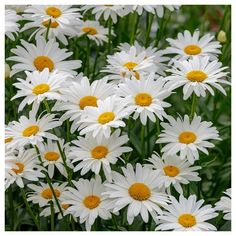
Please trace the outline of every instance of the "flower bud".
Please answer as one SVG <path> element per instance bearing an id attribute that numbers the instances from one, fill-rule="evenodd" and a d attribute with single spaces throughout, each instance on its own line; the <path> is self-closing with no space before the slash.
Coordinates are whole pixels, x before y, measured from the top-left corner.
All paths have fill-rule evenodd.
<path id="1" fill-rule="evenodd" d="M 226 32 L 225 34 L 225 32 L 221 30 L 218 34 L 217 39 L 221 44 L 222 42 L 222 44 L 227 42 Z"/>
<path id="2" fill-rule="evenodd" d="M 10 77 L 10 67 L 6 62 L 5 64 L 5 79 L 9 79 Z"/>

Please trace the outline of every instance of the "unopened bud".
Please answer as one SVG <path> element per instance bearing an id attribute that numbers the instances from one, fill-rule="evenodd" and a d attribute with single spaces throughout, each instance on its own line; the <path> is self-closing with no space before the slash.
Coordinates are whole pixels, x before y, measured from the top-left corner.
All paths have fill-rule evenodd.
<path id="1" fill-rule="evenodd" d="M 9 79 L 10 77 L 10 67 L 6 62 L 5 64 L 5 79 Z"/>
<path id="2" fill-rule="evenodd" d="M 221 30 L 218 34 L 217 39 L 221 44 L 222 42 L 222 44 L 227 42 L 226 32 L 225 34 L 225 32 Z"/>

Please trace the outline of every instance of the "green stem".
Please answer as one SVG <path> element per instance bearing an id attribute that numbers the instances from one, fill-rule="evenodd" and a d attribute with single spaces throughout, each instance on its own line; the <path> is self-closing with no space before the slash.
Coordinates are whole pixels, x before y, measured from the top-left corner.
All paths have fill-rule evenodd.
<path id="1" fill-rule="evenodd" d="M 90 67 L 90 40 L 87 36 L 87 65 L 86 63 L 87 71 L 87 75 L 89 79 Z"/>
<path id="2" fill-rule="evenodd" d="M 151 137 L 147 138 L 147 155 L 151 154 L 150 153 L 150 138 Z M 149 133 L 149 120 L 147 120 L 146 131 L 147 136 Z"/>
<path id="3" fill-rule="evenodd" d="M 47 42 L 48 40 L 49 32 L 51 24 L 51 20 L 50 18 L 49 23 L 47 27 L 46 35 L 45 38 Z"/>
<path id="4" fill-rule="evenodd" d="M 145 43 L 145 47 L 148 47 L 150 39 L 150 34 L 153 21 L 154 15 L 149 13 L 147 13 L 147 23 L 148 21 L 146 33 Z"/>
<path id="5" fill-rule="evenodd" d="M 51 231 L 54 231 L 55 230 L 54 221 L 54 206 L 52 201 L 50 201 L 50 205 L 51 215 Z"/>
<path id="6" fill-rule="evenodd" d="M 141 130 L 141 147 L 142 161 L 144 160 L 145 156 L 145 138 L 144 140 L 145 136 L 145 127 L 146 126 L 142 125 Z"/>
<path id="7" fill-rule="evenodd" d="M 65 167 L 68 177 L 68 181 L 70 184 L 71 186 L 71 182 L 72 174 L 71 176 L 70 170 L 66 162 L 66 157 L 64 152 L 61 147 L 60 142 L 57 140 L 56 142 L 61 156 L 63 161 L 63 163 Z M 43 102 L 48 113 L 50 114 L 51 112 L 51 110 L 49 105 L 47 101 L 48 100 L 43 100 Z M 52 131 L 53 131 L 54 135 L 56 135 L 54 128 Z"/>
<path id="8" fill-rule="evenodd" d="M 38 221 L 34 215 L 34 214 L 27 200 L 25 192 L 23 188 L 20 188 L 23 200 L 29 213 L 33 220 L 38 230 L 40 230 L 39 222 Z"/>
<path id="9" fill-rule="evenodd" d="M 10 227 L 13 232 L 14 230 L 15 215 L 14 208 L 13 196 L 12 191 L 12 187 L 11 185 L 8 189 L 8 198 L 10 206 L 10 220 L 9 218 L 10 223 Z"/>
<path id="10" fill-rule="evenodd" d="M 161 132 L 160 127 L 160 122 L 158 118 L 157 117 L 156 126 L 157 133 L 156 134 L 158 139 L 158 135 L 159 136 Z M 162 145 L 160 142 L 159 144 L 159 152 L 160 154 L 162 149 Z"/>
<path id="11" fill-rule="evenodd" d="M 95 74 L 96 70 L 97 61 L 99 54 L 99 48 L 100 47 L 96 46 L 96 55 L 93 68 L 92 76 L 91 81 L 95 80 L 94 79 Z"/>
<path id="12" fill-rule="evenodd" d="M 70 124 L 68 119 L 66 122 L 66 130 L 67 132 L 66 137 L 66 141 L 69 142 L 70 142 Z"/>
<path id="13" fill-rule="evenodd" d="M 134 27 L 130 38 L 130 42 L 131 46 L 133 43 L 134 45 L 135 37 L 137 30 L 140 16 L 139 18 L 139 16 L 137 12 L 135 12 L 134 15 Z"/>
<path id="14" fill-rule="evenodd" d="M 116 230 L 118 231 L 118 229 L 119 231 L 118 226 L 115 215 L 112 215 L 112 219 L 113 225 L 114 225 Z"/>
<path id="15" fill-rule="evenodd" d="M 196 105 L 196 95 L 197 94 L 193 93 L 192 100 L 191 111 L 190 116 L 190 120 L 191 122 L 193 118 L 195 113 Z"/>
<path id="16" fill-rule="evenodd" d="M 158 20 L 159 18 L 156 13 L 157 21 L 157 25 L 159 25 L 159 27 L 156 32 L 156 36 L 155 47 L 159 47 L 158 46 L 161 36 L 162 30 L 164 23 L 165 9 L 163 15 L 163 16 L 160 21 L 160 26 Z"/>
<path id="17" fill-rule="evenodd" d="M 47 182 L 53 194 L 53 196 L 54 198 L 58 208 L 64 220 L 64 215 L 57 197 L 54 190 L 51 179 L 49 177 L 48 173 L 44 170 L 42 170 L 42 172 L 45 176 Z M 42 167 L 43 167 L 43 162 L 38 148 L 35 144 L 35 148 L 38 155 L 38 158 L 40 162 Z"/>
<path id="18" fill-rule="evenodd" d="M 109 29 L 108 34 L 108 54 L 112 53 L 111 52 L 111 41 L 112 33 L 111 35 L 112 29 L 112 21 L 111 17 L 109 17 L 108 24 L 108 31 Z"/>

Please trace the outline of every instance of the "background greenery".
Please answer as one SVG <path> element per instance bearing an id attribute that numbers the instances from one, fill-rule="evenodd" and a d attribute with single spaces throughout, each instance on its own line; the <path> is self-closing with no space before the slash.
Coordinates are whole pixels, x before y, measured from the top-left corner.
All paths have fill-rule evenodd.
<path id="1" fill-rule="evenodd" d="M 117 37 L 113 37 L 111 43 L 111 54 L 115 52 L 118 45 L 122 42 L 132 42 L 136 39 L 140 44 L 148 46 L 151 43 L 163 50 L 167 45 L 166 38 L 175 38 L 178 32 L 182 32 L 186 30 L 194 31 L 197 27 L 202 35 L 208 32 L 215 33 L 216 37 L 220 30 L 226 31 L 227 41 L 223 46 L 220 58 L 224 66 L 231 68 L 231 6 L 217 6 L 187 5 L 181 7 L 179 11 L 171 13 L 167 11 L 162 19 L 145 12 L 141 17 L 137 17 L 137 14 L 133 13 L 123 18 L 119 18 L 118 23 L 114 25 L 114 31 Z M 197 100 L 196 113 L 201 116 L 203 120 L 212 121 L 219 131 L 222 141 L 215 142 L 215 148 L 211 149 L 208 157 L 201 153 L 199 163 L 202 167 L 200 174 L 202 181 L 198 183 L 191 183 L 189 187 L 185 187 L 185 194 L 192 193 L 197 194 L 199 198 L 203 198 L 206 202 L 214 205 L 220 198 L 225 190 L 231 186 L 231 91 L 230 86 L 226 86 L 227 97 L 217 91 L 215 96 L 209 96 Z M 70 59 L 81 59 L 83 63 L 83 67 L 77 71 L 83 72 L 92 80 L 97 80 L 105 75 L 99 72 L 106 64 L 106 59 L 109 49 L 107 44 L 101 47 L 97 47 L 93 42 L 88 43 L 84 37 L 79 38 L 70 39 L 68 49 L 74 52 Z M 130 154 L 123 155 L 124 160 L 133 164 L 137 162 L 145 162 L 145 159 L 151 155 L 154 150 L 160 153 L 160 146 L 155 145 L 155 141 L 160 131 L 159 125 L 149 122 L 146 128 L 144 141 L 140 138 L 141 126 L 139 122 L 134 122 L 130 119 L 127 126 L 124 130 L 128 132 L 130 140 L 129 145 L 135 150 Z M 6 191 L 5 204 L 5 230 L 37 230 L 24 204 L 19 187 L 13 185 Z M 153 220 L 147 224 L 143 223 L 142 219 L 138 217 L 130 227 L 126 220 L 126 210 L 123 210 L 119 216 L 107 221 L 97 219 L 95 224 L 91 229 L 104 231 L 117 230 L 155 230 L 155 225 Z M 5 81 L 5 121 L 7 125 L 11 120 L 16 120 L 23 114 L 28 115 L 30 107 L 25 108 L 20 114 L 17 111 L 20 100 L 10 101 L 11 97 L 16 93 L 16 89 L 11 85 L 16 81 L 16 77 L 25 78 L 24 73 L 21 73 Z M 165 111 L 175 117 L 179 114 L 190 114 L 191 104 L 190 99 L 183 101 L 182 88 L 175 90 L 178 92 L 166 100 L 173 105 Z M 56 230 L 85 230 L 84 226 L 76 223 L 67 216 L 65 221 L 56 221 Z M 11 41 L 6 38 L 5 45 L 5 52 L 6 58 L 12 55 L 10 49 L 20 44 L 21 39 L 27 40 L 30 33 L 30 31 L 24 33 L 20 33 L 15 42 Z M 38 206 L 30 203 L 33 210 L 36 214 L 40 221 L 40 230 L 50 230 L 50 218 L 39 217 L 40 210 Z M 69 126 L 68 122 L 64 122 L 63 128 L 55 130 L 59 137 L 66 137 L 67 141 L 75 139 L 78 134 L 77 132 L 69 136 L 67 131 Z M 230 230 L 230 222 L 224 221 L 221 214 L 216 218 L 211 221 L 220 230 Z M 120 171 L 120 166 L 125 165 L 119 160 L 113 169 Z M 88 12 L 85 17 L 91 19 L 93 16 Z M 72 179 L 79 179 L 78 174 L 74 174 Z M 101 21 L 102 25 L 107 26 L 108 22 Z M 89 178 L 93 175 L 90 173 L 83 177 Z M 57 181 L 63 180 L 58 173 Z M 174 189 L 172 191 L 173 195 L 178 196 Z M 160 27 L 156 32 L 157 21 Z M 49 102 L 52 108 L 53 102 Z M 45 109 L 41 107 L 42 112 Z M 34 42 L 34 38 L 30 41 Z M 61 48 L 65 47 L 61 44 Z"/>

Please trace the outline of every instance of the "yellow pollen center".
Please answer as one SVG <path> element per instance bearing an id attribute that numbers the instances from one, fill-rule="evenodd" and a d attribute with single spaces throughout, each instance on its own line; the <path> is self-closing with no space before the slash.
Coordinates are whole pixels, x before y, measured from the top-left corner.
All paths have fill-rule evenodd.
<path id="1" fill-rule="evenodd" d="M 85 33 L 92 35 L 96 35 L 98 33 L 96 29 L 97 28 L 91 27 L 86 27 L 82 28 L 82 31 Z"/>
<path id="2" fill-rule="evenodd" d="M 59 153 L 55 152 L 47 152 L 44 156 L 46 160 L 51 161 L 57 161 L 59 158 L 60 157 Z"/>
<path id="3" fill-rule="evenodd" d="M 10 137 L 5 139 L 5 143 L 8 143 L 12 141 L 13 139 L 14 138 Z"/>
<path id="4" fill-rule="evenodd" d="M 148 199 L 151 195 L 151 192 L 148 186 L 143 183 L 136 183 L 130 186 L 128 191 L 130 196 L 134 199 L 139 201 L 143 201 Z"/>
<path id="5" fill-rule="evenodd" d="M 146 93 L 140 93 L 135 96 L 135 101 L 136 105 L 143 106 L 148 106 L 152 103 L 152 99 L 151 95 L 150 95 Z"/>
<path id="6" fill-rule="evenodd" d="M 37 134 L 39 130 L 39 126 L 35 125 L 31 125 L 33 126 L 30 126 L 23 131 L 22 134 L 24 137 L 29 137 L 33 135 L 36 135 Z"/>
<path id="7" fill-rule="evenodd" d="M 196 220 L 195 216 L 194 216 L 191 214 L 183 214 L 181 215 L 180 215 L 178 219 L 178 223 L 182 225 L 183 227 L 188 228 L 193 226 L 196 225 Z"/>
<path id="8" fill-rule="evenodd" d="M 170 177 L 174 177 L 178 175 L 180 171 L 179 168 L 176 167 L 171 165 L 167 165 L 169 166 L 165 166 L 163 169 L 165 173 L 165 175 L 169 176 Z"/>
<path id="9" fill-rule="evenodd" d="M 53 195 L 53 193 L 51 189 L 50 188 L 46 188 L 48 189 L 44 189 L 41 193 L 41 196 L 46 199 L 52 199 Z M 58 189 L 54 189 L 55 194 L 57 198 L 60 197 L 61 193 Z"/>
<path id="10" fill-rule="evenodd" d="M 55 21 L 54 21 L 50 23 L 50 20 L 45 20 L 47 21 L 43 21 L 42 24 L 42 25 L 46 27 L 46 28 L 49 27 L 50 24 L 50 28 L 56 28 L 60 25 Z"/>
<path id="11" fill-rule="evenodd" d="M 201 82 L 203 81 L 207 78 L 207 74 L 205 72 L 198 70 L 195 70 L 188 72 L 186 76 L 188 80 L 192 81 L 193 82 Z"/>
<path id="12" fill-rule="evenodd" d="M 199 46 L 195 45 L 189 45 L 184 48 L 184 52 L 189 55 L 195 55 L 200 54 L 202 50 L 201 49 Z"/>
<path id="13" fill-rule="evenodd" d="M 85 206 L 86 207 L 90 209 L 93 209 L 99 206 L 100 202 L 101 202 L 100 197 L 99 197 L 95 195 L 92 195 L 85 197 L 83 201 L 83 202 Z"/>
<path id="14" fill-rule="evenodd" d="M 186 132 L 182 132 L 179 136 L 179 141 L 180 143 L 189 144 L 195 142 L 195 141 L 197 138 L 197 137 L 194 133 L 189 131 L 184 131 Z"/>
<path id="15" fill-rule="evenodd" d="M 49 91 L 50 89 L 49 85 L 47 84 L 40 84 L 36 86 L 35 86 L 32 91 L 35 95 L 37 95 L 45 93 Z"/>
<path id="16" fill-rule="evenodd" d="M 38 71 L 42 71 L 46 68 L 48 68 L 50 72 L 54 69 L 54 63 L 49 57 L 45 56 L 39 56 L 35 58 L 33 64 L 34 62 L 34 65 Z"/>
<path id="17" fill-rule="evenodd" d="M 100 159 L 105 158 L 108 153 L 108 151 L 107 147 L 103 146 L 96 146 L 91 152 L 93 158 L 96 159 Z"/>
<path id="18" fill-rule="evenodd" d="M 61 207 L 65 210 L 69 208 L 71 206 L 68 204 L 62 204 Z"/>
<path id="19" fill-rule="evenodd" d="M 55 18 L 59 18 L 57 17 L 61 16 L 62 13 L 60 9 L 55 7 L 48 7 L 46 10 L 46 14 Z"/>
<path id="20" fill-rule="evenodd" d="M 134 62 L 128 62 L 123 65 L 123 66 L 127 68 L 129 70 L 133 70 L 138 64 Z"/>
<path id="21" fill-rule="evenodd" d="M 115 114 L 112 112 L 106 112 L 102 113 L 98 118 L 98 122 L 101 124 L 104 124 L 109 123 L 109 122 L 114 120 L 115 118 Z"/>
<path id="22" fill-rule="evenodd" d="M 13 168 L 12 167 L 12 171 L 13 171 L 17 174 L 19 174 L 23 172 L 24 171 L 24 167 L 25 167 L 23 163 L 17 162 L 15 164 L 18 168 L 19 169 Z"/>
<path id="23" fill-rule="evenodd" d="M 81 98 L 79 102 L 79 105 L 82 110 L 87 106 L 90 106 L 97 107 L 97 98 L 94 96 L 86 96 L 82 98 Z"/>

